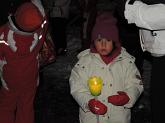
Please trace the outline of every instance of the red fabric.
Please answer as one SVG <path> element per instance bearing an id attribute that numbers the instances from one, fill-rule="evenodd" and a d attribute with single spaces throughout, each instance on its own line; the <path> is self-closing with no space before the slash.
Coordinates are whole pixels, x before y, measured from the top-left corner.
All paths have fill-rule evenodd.
<path id="1" fill-rule="evenodd" d="M 128 103 L 130 99 L 129 98 L 128 96 L 125 92 L 121 91 L 116 92 L 119 94 L 117 95 L 113 95 L 108 97 L 108 102 L 113 104 L 114 105 L 118 106 L 122 106 Z"/>
<path id="2" fill-rule="evenodd" d="M 43 38 L 40 39 L 32 51 L 30 51 L 30 47 L 32 46 L 34 39 L 34 35 L 26 35 L 18 34 L 18 32 L 14 32 L 11 37 L 7 34 L 9 34 L 10 27 L 9 29 L 8 23 L 1 28 L 0 29 L 0 35 L 4 33 L 4 36 L 2 40 L 6 41 L 9 45 L 4 44 L 0 44 L 0 57 L 4 58 L 7 63 L 2 68 L 3 76 L 2 76 L 7 85 L 9 89 L 9 91 L 6 90 L 2 87 L 0 90 L 0 123 L 33 123 L 34 121 L 34 117 L 33 104 L 36 90 L 37 86 L 39 70 L 38 66 L 38 62 L 37 58 L 39 51 L 42 46 L 44 39 L 45 32 L 43 30 Z M 16 46 L 16 51 L 12 51 L 12 46 Z M 39 34 L 41 32 L 39 31 L 35 33 Z M 17 111 L 15 115 L 15 112 L 17 106 Z M 11 44 L 10 41 L 14 41 Z"/>
<path id="3" fill-rule="evenodd" d="M 24 88 L 17 90 L 11 90 L 9 91 L 5 89 L 2 87 L 0 90 L 0 123 L 34 123 L 34 116 L 33 101 L 35 97 L 36 89 L 32 88 Z M 16 113 L 15 114 L 16 107 L 17 109 Z"/>
<path id="4" fill-rule="evenodd" d="M 89 99 L 88 106 L 89 108 L 92 113 L 100 115 L 104 115 L 107 111 L 107 106 L 102 103 L 99 101 L 95 99 L 91 99 L 90 101 Z"/>
<path id="5" fill-rule="evenodd" d="M 13 39 L 15 42 L 15 47 L 17 48 L 16 52 L 12 51 L 10 47 L 11 44 L 8 46 L 4 44 L 1 44 L 1 51 L 4 55 L 2 56 L 5 57 L 7 64 L 4 65 L 2 69 L 3 71 L 3 78 L 7 83 L 9 88 L 17 88 L 31 86 L 36 86 L 36 85 L 38 78 L 38 62 L 37 57 L 40 49 L 41 49 L 44 39 L 44 35 L 38 42 L 32 51 L 30 51 L 30 48 L 34 40 L 34 35 L 22 35 L 15 33 L 13 33 Z M 7 41 L 7 35 L 8 37 L 9 28 L 7 24 L 5 29 L 0 32 L 0 34 L 4 33 L 4 38 L 3 40 Z"/>
<path id="6" fill-rule="evenodd" d="M 25 31 L 33 31 L 40 27 L 41 23 L 43 22 L 43 18 L 40 12 L 36 6 L 34 4 L 30 2 L 25 2 L 27 3 L 22 4 L 17 10 L 15 14 L 15 19 L 18 26 Z"/>

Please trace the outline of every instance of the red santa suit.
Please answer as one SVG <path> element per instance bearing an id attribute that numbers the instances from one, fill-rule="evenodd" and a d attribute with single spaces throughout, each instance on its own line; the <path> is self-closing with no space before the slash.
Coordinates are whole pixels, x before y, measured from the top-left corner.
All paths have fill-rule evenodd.
<path id="1" fill-rule="evenodd" d="M 38 55 L 39 51 L 43 44 L 47 26 L 46 21 L 44 18 L 44 15 L 37 6 L 33 3 L 27 2 L 29 3 L 25 3 L 18 8 L 15 14 L 13 20 L 12 16 L 9 16 L 9 22 L 0 28 L 0 70 L 1 76 L 2 86 L 0 90 L 0 123 L 33 123 L 34 121 L 33 101 L 35 96 L 38 81 L 39 68 L 38 59 Z"/>

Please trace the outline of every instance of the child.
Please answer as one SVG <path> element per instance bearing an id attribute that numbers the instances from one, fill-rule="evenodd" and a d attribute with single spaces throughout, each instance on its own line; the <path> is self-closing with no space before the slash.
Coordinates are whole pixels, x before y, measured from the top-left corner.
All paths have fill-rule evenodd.
<path id="1" fill-rule="evenodd" d="M 0 123 L 33 123 L 34 121 L 33 101 L 35 96 L 37 85 L 39 80 L 38 79 L 38 53 L 42 46 L 47 28 L 45 17 L 44 10 L 41 4 L 37 0 L 32 2 L 26 2 L 19 6 L 14 15 L 9 16 L 9 21 L 4 25 L 0 29 L 0 67 L 2 86 L 0 89 Z"/>
<path id="2" fill-rule="evenodd" d="M 96 123 L 98 119 L 94 116 L 99 114 L 100 123 L 130 123 L 131 115 L 130 109 L 134 106 L 135 103 L 143 91 L 143 86 L 140 74 L 134 62 L 136 60 L 132 56 L 127 53 L 125 49 L 121 47 L 119 40 L 118 34 L 118 30 L 116 26 L 116 20 L 110 12 L 106 12 L 99 15 L 96 19 L 96 23 L 93 29 L 92 34 L 92 39 L 91 48 L 81 52 L 78 56 L 79 60 L 72 70 L 69 82 L 70 82 L 71 92 L 72 95 L 79 105 L 80 107 L 79 117 L 80 119 L 80 123 Z M 97 101 L 91 94 L 88 85 L 87 81 L 91 76 L 96 76 L 100 77 L 103 81 L 101 94 L 97 97 Z"/>

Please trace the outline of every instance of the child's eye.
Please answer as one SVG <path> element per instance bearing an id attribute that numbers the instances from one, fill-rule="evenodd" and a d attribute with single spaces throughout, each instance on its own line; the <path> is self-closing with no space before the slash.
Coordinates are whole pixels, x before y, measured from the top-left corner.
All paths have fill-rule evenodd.
<path id="1" fill-rule="evenodd" d="M 97 39 L 98 42 L 102 41 L 100 40 L 102 39 Z"/>
<path id="2" fill-rule="evenodd" d="M 106 41 L 111 42 L 113 40 L 108 40 Z"/>

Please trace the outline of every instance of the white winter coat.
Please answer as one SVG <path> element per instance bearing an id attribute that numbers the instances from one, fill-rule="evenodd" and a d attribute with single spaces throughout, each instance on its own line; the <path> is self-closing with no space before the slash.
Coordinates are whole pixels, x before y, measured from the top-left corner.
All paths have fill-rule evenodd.
<path id="1" fill-rule="evenodd" d="M 128 3 L 129 0 L 126 2 L 125 9 L 125 17 L 128 21 L 128 23 L 133 23 L 137 26 L 141 28 L 140 31 L 140 38 L 141 44 L 143 51 L 147 51 L 151 53 L 152 55 L 157 56 L 161 56 L 165 55 L 165 4 L 158 4 L 148 5 L 140 1 L 135 1 L 133 5 L 128 4 Z"/>
<path id="2" fill-rule="evenodd" d="M 121 54 L 115 58 L 112 62 L 107 65 L 103 62 L 99 55 L 95 53 L 91 53 L 89 49 L 86 50 L 82 52 L 78 55 L 79 60 L 76 64 L 72 70 L 71 75 L 69 80 L 70 84 L 71 92 L 72 95 L 79 105 L 80 107 L 79 117 L 80 119 L 80 123 L 96 123 L 96 116 L 88 110 L 88 106 L 87 105 L 89 100 L 93 98 L 94 98 L 90 93 L 89 88 L 88 90 L 87 80 L 92 76 L 97 76 L 101 77 L 103 81 L 103 85 L 101 95 L 98 96 L 98 99 L 108 107 L 108 111 L 105 115 L 101 115 L 99 116 L 100 120 L 100 123 L 130 123 L 131 113 L 130 114 L 130 109 L 135 103 L 141 94 L 143 90 L 143 87 L 139 72 L 134 63 L 135 59 L 127 53 L 125 49 L 122 48 Z M 117 94 L 117 91 L 123 91 L 127 93 L 130 98 L 130 100 L 126 105 L 122 106 L 115 106 L 108 102 L 107 98 L 111 95 Z"/>

